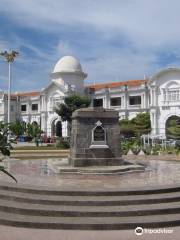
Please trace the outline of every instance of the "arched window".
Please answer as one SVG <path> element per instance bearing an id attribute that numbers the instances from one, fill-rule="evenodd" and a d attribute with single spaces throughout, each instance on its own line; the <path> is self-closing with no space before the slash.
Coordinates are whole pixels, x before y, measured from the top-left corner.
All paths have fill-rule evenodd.
<path id="1" fill-rule="evenodd" d="M 53 137 L 57 136 L 58 137 L 62 137 L 62 122 L 57 120 L 58 119 L 54 119 L 51 124 L 51 136 Z"/>

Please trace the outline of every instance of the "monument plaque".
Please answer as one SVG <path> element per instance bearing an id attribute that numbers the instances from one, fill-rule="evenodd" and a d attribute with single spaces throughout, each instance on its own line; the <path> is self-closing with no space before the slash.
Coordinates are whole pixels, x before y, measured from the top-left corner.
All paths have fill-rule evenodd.
<path id="1" fill-rule="evenodd" d="M 94 130 L 93 133 L 94 139 L 92 140 L 97 141 L 105 141 L 105 131 L 101 126 L 97 126 Z"/>

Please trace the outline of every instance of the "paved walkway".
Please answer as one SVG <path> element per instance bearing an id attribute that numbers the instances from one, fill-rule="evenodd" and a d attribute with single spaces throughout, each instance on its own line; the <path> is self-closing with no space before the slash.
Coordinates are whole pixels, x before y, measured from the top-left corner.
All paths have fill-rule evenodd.
<path id="1" fill-rule="evenodd" d="M 166 228 L 166 230 L 168 229 L 173 230 L 173 233 L 146 233 L 140 236 L 137 236 L 133 230 L 113 231 L 89 231 L 57 230 L 50 230 L 34 229 L 18 228 L 12 227 L 0 226 L 0 240 L 137 240 L 135 239 L 144 240 L 179 240 L 180 238 L 180 227 L 170 228 Z"/>

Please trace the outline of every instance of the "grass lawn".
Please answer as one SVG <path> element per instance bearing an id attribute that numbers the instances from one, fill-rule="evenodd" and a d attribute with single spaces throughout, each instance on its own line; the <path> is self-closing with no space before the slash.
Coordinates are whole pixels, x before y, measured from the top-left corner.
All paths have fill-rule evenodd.
<path id="1" fill-rule="evenodd" d="M 37 146 L 39 147 L 35 146 L 18 146 L 13 148 L 13 150 L 67 150 L 64 148 L 57 148 L 57 147 L 53 145 L 50 145 L 46 146 Z"/>

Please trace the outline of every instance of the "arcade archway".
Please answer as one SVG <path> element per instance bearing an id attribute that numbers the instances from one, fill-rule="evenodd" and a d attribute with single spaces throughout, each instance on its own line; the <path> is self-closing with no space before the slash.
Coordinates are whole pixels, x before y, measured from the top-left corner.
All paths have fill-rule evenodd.
<path id="1" fill-rule="evenodd" d="M 62 137 L 62 125 L 61 121 L 57 121 L 56 126 L 56 130 L 55 128 L 56 132 L 56 136 L 61 137 Z"/>
<path id="2" fill-rule="evenodd" d="M 166 138 L 169 139 L 180 139 L 180 117 L 175 115 L 172 116 L 167 119 L 165 129 L 166 127 Z"/>
<path id="3" fill-rule="evenodd" d="M 62 122 L 56 119 L 55 118 L 52 122 L 51 127 L 51 136 L 54 137 L 55 136 L 62 137 Z"/>

